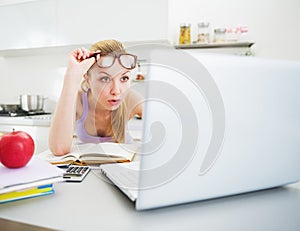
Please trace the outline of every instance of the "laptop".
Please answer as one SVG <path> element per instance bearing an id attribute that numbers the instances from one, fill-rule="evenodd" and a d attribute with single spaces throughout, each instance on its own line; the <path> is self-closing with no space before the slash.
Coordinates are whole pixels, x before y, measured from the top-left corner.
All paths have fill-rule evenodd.
<path id="1" fill-rule="evenodd" d="M 129 163 L 101 165 L 101 171 L 134 202 L 137 210 L 142 210 L 216 198 L 282 186 L 299 181 L 300 173 L 300 62 L 292 61 L 275 60 L 219 54 L 206 54 L 196 50 L 155 49 L 150 52 L 147 77 L 144 82 L 132 86 L 134 90 L 139 91 L 142 85 L 146 90 L 145 105 L 143 116 L 143 136 L 135 162 Z"/>

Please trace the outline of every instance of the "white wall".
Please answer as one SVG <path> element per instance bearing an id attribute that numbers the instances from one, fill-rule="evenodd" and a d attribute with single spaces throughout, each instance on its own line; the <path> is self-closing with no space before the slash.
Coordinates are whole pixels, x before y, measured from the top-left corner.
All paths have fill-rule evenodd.
<path id="1" fill-rule="evenodd" d="M 64 74 L 65 68 L 67 61 L 67 54 L 63 54 L 57 55 L 39 55 L 15 57 L 0 58 L 0 103 L 9 104 L 14 104 L 19 103 L 19 94 L 40 94 L 48 97 L 45 101 L 45 110 L 49 111 L 53 111 L 56 102 L 59 96 Z"/>
<path id="2" fill-rule="evenodd" d="M 238 24 L 244 24 L 249 26 L 249 37 L 256 42 L 253 48 L 257 56 L 279 59 L 285 59 L 300 60 L 300 0 L 294 0 L 277 1 L 271 0 L 228 0 L 224 1 L 220 0 L 169 0 L 169 11 L 168 15 L 169 19 L 168 34 L 170 41 L 177 43 L 178 39 L 179 26 L 181 22 L 188 22 L 192 23 L 192 28 L 193 40 L 196 40 L 197 27 L 197 23 L 203 21 L 207 21 L 211 23 L 211 28 L 236 26 Z"/>

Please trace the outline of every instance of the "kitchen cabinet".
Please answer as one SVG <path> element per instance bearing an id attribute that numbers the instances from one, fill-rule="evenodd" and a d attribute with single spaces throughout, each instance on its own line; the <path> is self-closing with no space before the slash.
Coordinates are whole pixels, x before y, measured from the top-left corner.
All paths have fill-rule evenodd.
<path id="1" fill-rule="evenodd" d="M 37 1 L 13 5 L 7 5 L 0 7 L 0 19 L 1 37 L 0 50 L 7 49 L 12 49 L 34 47 L 39 47 L 53 45 L 56 43 L 56 22 L 55 18 L 56 12 L 56 6 L 55 1 L 49 0 L 42 1 Z"/>
<path id="2" fill-rule="evenodd" d="M 167 31 L 168 19 L 166 14 L 167 10 L 168 0 L 159 0 L 147 1 L 133 0 L 123 1 L 117 0 L 113 1 L 95 0 L 65 0 L 61 1 L 57 0 L 44 0 L 42 1 L 35 1 L 19 4 L 7 5 L 0 7 L 0 24 L 2 36 L 0 46 L 0 50 L 6 50 L 60 46 L 67 46 L 77 44 L 90 44 L 101 40 L 114 38 L 123 41 L 131 41 L 156 40 L 167 39 Z"/>
<path id="3" fill-rule="evenodd" d="M 6 133 L 10 132 L 14 129 L 17 131 L 24 131 L 28 133 L 33 139 L 35 144 L 35 154 L 39 153 L 48 149 L 48 140 L 50 129 L 50 125 L 52 117 L 51 115 L 47 115 L 46 116 L 42 116 L 20 117 L 0 117 L 0 133 Z"/>
<path id="4" fill-rule="evenodd" d="M 142 1 L 138 0 L 129 0 L 125 1 L 117 0 L 113 1 L 95 0 L 65 0 L 63 1 L 57 1 L 57 39 L 59 44 L 70 44 L 93 43 L 99 40 L 114 38 L 123 41 L 133 41 L 154 40 L 167 39 L 167 28 L 168 20 L 166 12 L 168 11 L 167 4 L 167 0 Z"/>
<path id="5" fill-rule="evenodd" d="M 16 125 L 15 126 L 9 125 L 4 125 L 0 124 L 1 133 L 7 133 L 12 131 L 12 127 L 17 131 L 24 131 L 26 132 L 33 138 L 35 146 L 34 154 L 37 154 L 48 149 L 48 140 L 50 129 L 50 127 L 40 126 L 36 126 Z"/>

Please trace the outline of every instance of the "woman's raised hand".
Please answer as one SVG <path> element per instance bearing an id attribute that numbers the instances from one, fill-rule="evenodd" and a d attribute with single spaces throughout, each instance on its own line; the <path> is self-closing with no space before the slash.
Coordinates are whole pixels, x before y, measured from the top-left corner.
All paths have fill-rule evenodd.
<path id="1" fill-rule="evenodd" d="M 80 82 L 83 76 L 94 63 L 96 59 L 90 58 L 90 56 L 92 53 L 91 51 L 85 48 L 78 48 L 71 52 L 71 55 L 70 53 L 69 57 L 66 74 L 68 76 L 74 80 L 75 77 L 79 82 Z"/>

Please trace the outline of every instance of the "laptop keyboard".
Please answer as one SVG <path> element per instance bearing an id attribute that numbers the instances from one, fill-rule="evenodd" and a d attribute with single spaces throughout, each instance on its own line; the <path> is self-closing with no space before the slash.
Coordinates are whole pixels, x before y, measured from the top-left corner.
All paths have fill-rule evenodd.
<path id="1" fill-rule="evenodd" d="M 133 163 L 116 164 L 106 165 L 102 167 L 101 166 L 102 172 L 105 175 L 117 185 L 117 186 L 126 188 L 131 189 L 137 189 L 138 185 L 138 162 L 131 162 Z"/>
<path id="2" fill-rule="evenodd" d="M 138 172 L 136 172 L 125 170 L 126 171 L 121 171 L 114 174 L 114 175 L 118 180 L 119 186 L 127 187 L 128 188 L 133 189 L 137 189 L 138 185 Z"/>

